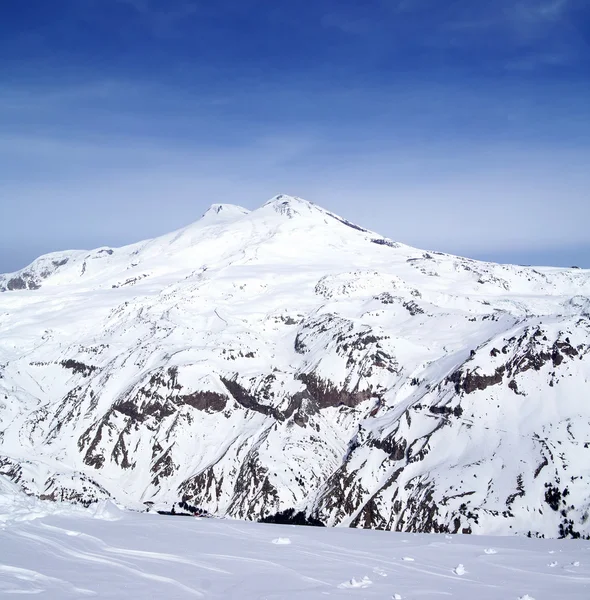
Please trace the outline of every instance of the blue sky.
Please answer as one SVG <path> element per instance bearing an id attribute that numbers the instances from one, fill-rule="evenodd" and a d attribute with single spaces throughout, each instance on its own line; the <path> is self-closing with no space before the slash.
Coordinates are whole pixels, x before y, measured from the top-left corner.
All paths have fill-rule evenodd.
<path id="1" fill-rule="evenodd" d="M 271 0 L 3 0 L 0 13 L 0 272 L 19 269 L 42 253 L 60 249 L 120 245 L 164 233 L 196 220 L 212 202 L 228 202 L 254 208 L 279 192 L 302 196 L 389 237 L 417 246 L 497 261 L 590 267 L 590 4 L 589 0 L 301 0 L 297 2 Z"/>

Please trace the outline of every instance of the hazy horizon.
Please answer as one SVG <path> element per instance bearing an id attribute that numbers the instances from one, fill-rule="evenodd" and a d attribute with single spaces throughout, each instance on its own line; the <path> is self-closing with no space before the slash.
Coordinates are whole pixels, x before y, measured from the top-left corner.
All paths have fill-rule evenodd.
<path id="1" fill-rule="evenodd" d="M 469 255 L 456 252 L 447 248 L 433 247 L 427 245 L 419 247 L 425 250 L 445 252 L 483 261 L 523 265 L 589 268 L 589 264 L 584 262 L 590 255 L 590 244 L 580 247 L 567 247 L 512 250 L 503 254 L 500 248 L 488 252 L 484 251 Z M 11 270 L 0 270 L 0 274 L 19 270 L 26 267 L 37 258 L 45 254 L 71 250 L 91 250 L 102 247 L 116 247 L 131 244 L 172 232 L 168 230 L 163 230 L 151 236 L 142 238 L 123 240 L 119 243 L 111 244 L 102 243 L 98 240 L 90 246 L 80 246 L 48 248 L 41 246 L 35 252 L 34 248 L 21 256 L 17 253 L 9 257 L 9 265 L 11 261 L 21 265 Z M 370 228 L 364 221 L 356 221 L 359 225 L 384 235 L 378 228 Z M 253 211 L 264 202 L 257 205 L 243 207 Z M 397 242 L 408 243 L 404 239 L 393 237 Z M 0 257 L 3 254 L 0 240 Z M 513 260 L 515 256 L 520 257 L 518 261 Z M 342 217 L 347 218 L 347 214 L 341 214 Z M 187 223 L 181 227 L 191 224 Z"/>

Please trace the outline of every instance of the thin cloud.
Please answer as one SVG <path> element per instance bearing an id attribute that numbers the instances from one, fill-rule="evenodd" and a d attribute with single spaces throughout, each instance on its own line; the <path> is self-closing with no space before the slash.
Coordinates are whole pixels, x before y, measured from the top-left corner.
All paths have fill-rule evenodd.
<path id="1" fill-rule="evenodd" d="M 573 62 L 573 58 L 570 54 L 562 53 L 544 53 L 533 53 L 508 62 L 505 67 L 509 71 L 534 71 L 545 67 L 562 68 L 568 66 Z"/>
<path id="2" fill-rule="evenodd" d="M 164 2 L 157 3 L 152 0 L 116 0 L 119 4 L 127 6 L 135 11 L 145 26 L 147 26 L 156 37 L 169 37 L 176 34 L 177 27 L 187 19 L 193 16 L 199 12 L 199 3 L 195 2 L 171 0 Z"/>
<path id="3" fill-rule="evenodd" d="M 552 20 L 559 19 L 563 17 L 571 7 L 571 0 L 551 0 L 553 1 L 541 3 L 538 8 L 538 15 L 542 18 Z"/>
<path id="4" fill-rule="evenodd" d="M 570 0 L 546 0 L 542 1 L 534 0 L 524 0 L 507 6 L 504 12 L 508 23 L 516 33 L 524 37 L 529 38 L 540 36 L 545 36 L 546 32 L 561 24 L 566 21 L 573 6 Z"/>
<path id="5" fill-rule="evenodd" d="M 583 60 L 580 49 L 586 46 L 571 17 L 579 7 L 578 0 L 501 0 L 485 3 L 460 0 L 442 5 L 431 0 L 382 0 L 376 5 L 341 6 L 336 4 L 320 19 L 323 27 L 358 37 L 371 38 L 371 44 L 382 44 L 385 37 L 387 46 L 402 53 L 413 46 L 452 52 L 480 50 L 479 56 L 484 56 L 488 63 L 498 69 L 529 70 L 571 65 Z"/>
<path id="6" fill-rule="evenodd" d="M 376 24 L 370 19 L 362 17 L 356 17 L 343 14 L 341 13 L 333 12 L 324 15 L 321 20 L 322 27 L 336 29 L 346 34 L 361 35 L 367 35 Z"/>

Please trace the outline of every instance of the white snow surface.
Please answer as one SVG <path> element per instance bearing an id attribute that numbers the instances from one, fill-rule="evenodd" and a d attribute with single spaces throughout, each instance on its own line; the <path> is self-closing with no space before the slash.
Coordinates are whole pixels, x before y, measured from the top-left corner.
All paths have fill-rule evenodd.
<path id="1" fill-rule="evenodd" d="M 197 223 L 161 237 L 119 248 L 59 252 L 43 256 L 21 271 L 0 277 L 0 479 L 35 498 L 86 503 L 109 499 L 131 509 L 168 509 L 182 500 L 218 516 L 255 519 L 293 508 L 328 524 L 411 531 L 582 536 L 590 534 L 590 272 L 586 270 L 497 265 L 413 248 L 368 231 L 298 197 L 278 196 L 252 212 L 233 205 L 213 205 Z M 365 573 L 347 573 L 337 582 L 362 581 Z M 468 572 L 461 580 L 475 576 L 466 558 L 460 557 Z"/>
<path id="2" fill-rule="evenodd" d="M 393 598 L 414 599 L 447 597 L 459 600 L 535 598 L 539 600 L 560 598 L 587 600 L 590 587 L 590 543 L 583 540 L 540 540 L 514 536 L 493 538 L 498 553 L 490 557 L 484 549 L 491 540 L 484 536 L 419 534 L 262 524 L 224 519 L 198 519 L 121 511 L 112 506 L 104 510 L 75 508 L 62 504 L 28 500 L 13 501 L 35 505 L 36 519 L 26 518 L 12 507 L 6 515 L 6 495 L 0 509 L 0 595 L 36 594 L 47 599 L 85 598 L 230 599 L 311 599 L 334 598 L 385 599 Z M 277 549 L 270 541 L 288 535 L 292 544 Z M 452 569 L 460 560 L 468 570 L 462 577 L 455 574 Z M 405 563 L 400 556 L 409 550 L 416 560 Z M 548 556 L 557 556 L 557 568 L 546 565 Z"/>

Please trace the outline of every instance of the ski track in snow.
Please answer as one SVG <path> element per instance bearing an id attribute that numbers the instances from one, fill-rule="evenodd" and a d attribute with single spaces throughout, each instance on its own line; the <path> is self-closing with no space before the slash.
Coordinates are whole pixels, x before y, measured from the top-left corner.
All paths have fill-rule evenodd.
<path id="1" fill-rule="evenodd" d="M 379 531 L 270 525 L 219 519 L 199 519 L 121 512 L 117 520 L 100 519 L 100 511 L 82 510 L 43 515 L 40 509 L 35 520 L 4 519 L 0 549 L 0 595 L 37 594 L 44 598 L 159 598 L 312 599 L 316 598 L 409 599 L 451 597 L 460 600 L 483 599 L 552 598 L 587 599 L 590 588 L 590 548 L 587 541 L 529 539 L 515 536 L 493 538 L 495 554 L 487 554 L 491 538 L 482 536 L 419 534 L 411 535 Z M 560 569 L 552 568 L 546 561 L 550 551 L 559 556 Z M 276 540 L 290 540 L 278 550 Z"/>

